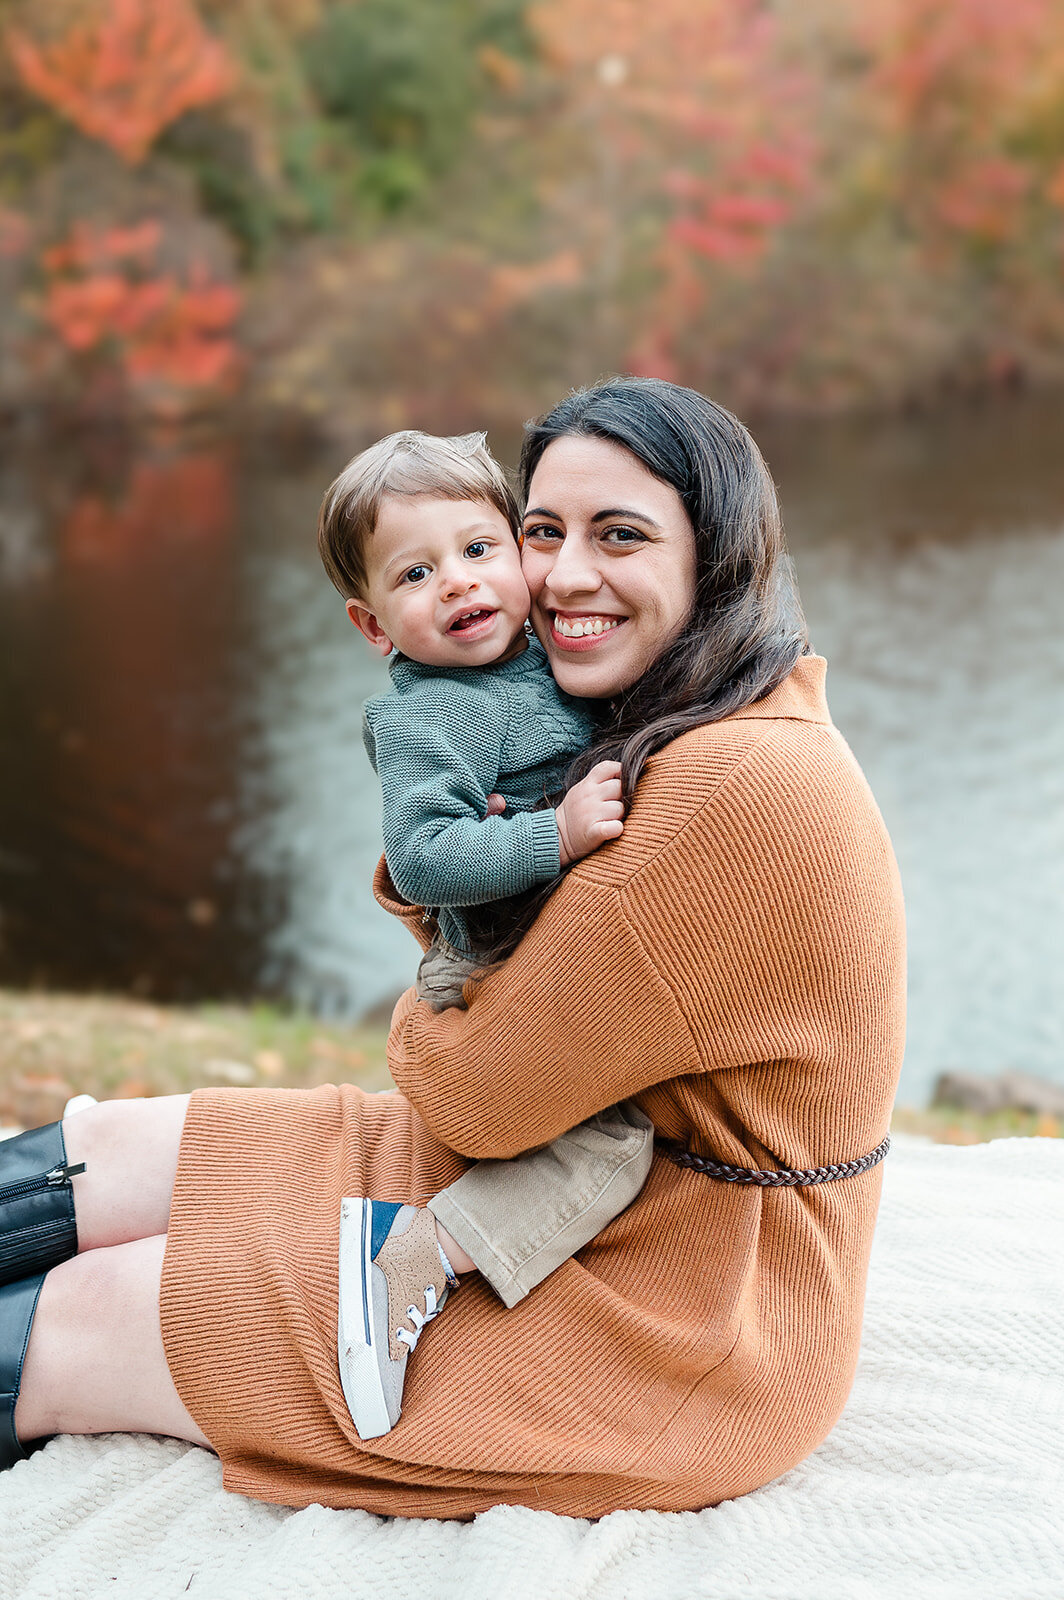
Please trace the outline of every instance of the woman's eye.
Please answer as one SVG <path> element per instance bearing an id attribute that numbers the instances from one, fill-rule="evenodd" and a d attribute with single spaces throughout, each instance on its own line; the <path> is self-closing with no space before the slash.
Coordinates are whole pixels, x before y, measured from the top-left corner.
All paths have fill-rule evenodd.
<path id="1" fill-rule="evenodd" d="M 559 529 L 549 525 L 532 525 L 524 530 L 523 537 L 525 541 L 534 540 L 542 542 L 551 541 L 560 541 L 563 537 Z"/>
<path id="2" fill-rule="evenodd" d="M 646 542 L 646 535 L 635 528 L 624 526 L 615 526 L 607 529 L 604 535 L 604 539 L 619 545 L 628 545 L 637 543 Z"/>
<path id="3" fill-rule="evenodd" d="M 416 583 L 421 581 L 428 573 L 428 568 L 423 565 L 417 565 L 406 571 L 403 575 L 400 581 L 404 583 Z"/>
<path id="4" fill-rule="evenodd" d="M 487 542 L 478 540 L 470 543 L 466 548 L 465 552 L 466 556 L 476 559 L 485 555 L 489 551 L 489 546 Z"/>

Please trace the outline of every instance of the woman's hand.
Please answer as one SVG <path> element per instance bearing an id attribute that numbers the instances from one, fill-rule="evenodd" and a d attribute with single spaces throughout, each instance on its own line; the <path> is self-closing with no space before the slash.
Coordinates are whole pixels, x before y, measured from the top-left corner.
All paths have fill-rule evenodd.
<path id="1" fill-rule="evenodd" d="M 615 761 L 603 761 L 596 764 L 587 776 L 570 789 L 556 810 L 562 866 L 584 857 L 604 842 L 622 835 L 624 808 L 621 796 L 621 764 Z"/>

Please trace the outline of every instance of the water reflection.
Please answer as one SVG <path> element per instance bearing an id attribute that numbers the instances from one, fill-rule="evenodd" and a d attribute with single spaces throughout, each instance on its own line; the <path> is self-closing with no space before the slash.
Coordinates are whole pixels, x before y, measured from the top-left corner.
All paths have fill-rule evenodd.
<path id="1" fill-rule="evenodd" d="M 1064 470 L 1057 408 L 1025 406 L 857 436 L 857 448 L 816 455 L 787 496 L 789 528 L 815 641 L 830 662 L 828 689 L 833 714 L 861 760 L 892 832 L 902 869 L 909 917 L 910 1026 L 903 1090 L 910 1101 L 925 1095 L 936 1072 L 946 1067 L 992 1073 L 1011 1065 L 1064 1081 L 1064 720 L 1064 633 L 1058 619 L 1064 584 Z"/>
<path id="2" fill-rule="evenodd" d="M 2 749 L 3 931 L 5 974 L 16 980 L 129 987 L 144 992 L 192 994 L 253 984 L 260 962 L 253 939 L 234 940 L 243 889 L 230 843 L 239 790 L 240 752 L 234 726 L 239 557 L 233 448 L 217 445 L 125 459 L 93 458 L 67 479 L 63 461 L 22 463 L 41 511 L 31 557 L 17 517 L 13 559 L 10 544 L 3 591 L 4 683 L 0 713 Z"/>
<path id="3" fill-rule="evenodd" d="M 248 694 L 246 757 L 243 784 L 245 822 L 238 838 L 243 855 L 265 877 L 285 887 L 284 911 L 264 931 L 263 983 L 325 1012 L 360 1012 L 387 1005 L 412 978 L 414 947 L 406 930 L 376 907 L 369 885 L 380 851 L 379 789 L 361 745 L 361 704 L 388 685 L 383 661 L 365 649 L 317 564 L 309 565 L 303 551 L 288 550 L 246 575 L 260 615 L 268 625 L 272 645 Z"/>
<path id="4" fill-rule="evenodd" d="M 0 981 L 130 987 L 164 996 L 276 992 L 331 1011 L 360 1012 L 389 1000 L 411 976 L 414 948 L 368 893 L 380 832 L 376 783 L 360 748 L 360 702 L 383 684 L 383 665 L 363 648 L 318 568 L 311 537 L 320 491 L 342 460 L 336 451 L 289 463 L 245 443 L 219 442 L 112 456 L 9 450 L 0 479 L 0 936 Z M 1057 405 L 1031 400 L 926 418 L 761 430 L 781 491 L 815 643 L 829 658 L 831 708 L 865 767 L 898 844 L 911 924 L 911 1028 L 904 1094 L 915 1101 L 942 1066 L 994 1071 L 1010 1065 L 1064 1077 L 1064 722 L 1056 705 L 1064 684 L 1064 637 L 1055 615 L 1064 584 L 1064 468 Z"/>

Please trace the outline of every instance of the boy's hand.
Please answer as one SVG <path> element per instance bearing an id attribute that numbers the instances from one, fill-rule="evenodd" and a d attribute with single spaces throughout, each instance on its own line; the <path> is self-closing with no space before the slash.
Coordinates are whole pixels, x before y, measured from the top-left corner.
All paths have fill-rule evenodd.
<path id="1" fill-rule="evenodd" d="M 585 856 L 605 841 L 617 838 L 622 834 L 624 809 L 621 797 L 621 764 L 615 761 L 604 761 L 596 764 L 584 779 L 572 787 L 556 810 L 559 835 L 561 864 L 566 865 Z"/>

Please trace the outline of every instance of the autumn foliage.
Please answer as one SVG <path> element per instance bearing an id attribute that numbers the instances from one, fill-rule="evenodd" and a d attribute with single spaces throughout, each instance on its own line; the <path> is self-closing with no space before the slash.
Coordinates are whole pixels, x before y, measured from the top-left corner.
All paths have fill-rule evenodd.
<path id="1" fill-rule="evenodd" d="M 236 371 L 235 290 L 217 281 L 238 250 L 266 330 L 246 364 L 262 392 L 312 413 L 385 409 L 389 417 L 447 425 L 437 406 L 529 408 L 561 387 L 617 367 L 672 376 L 714 391 L 741 409 L 898 403 L 945 385 L 1064 378 L 1064 0 L 582 0 L 200 0 L 211 32 L 191 0 L 59 0 L 54 12 L 29 0 L 0 0 L 21 21 L 6 32 L 8 69 L 52 131 L 33 133 L 59 164 L 90 146 L 110 167 L 102 210 L 64 211 L 50 229 L 28 226 L 32 205 L 13 184 L 0 192 L 0 278 L 14 261 L 36 275 L 41 324 L 79 370 L 107 362 L 141 395 L 157 383 L 225 393 Z M 214 229 L 213 273 L 172 264 L 183 222 Z M 151 250 L 133 251 L 123 231 L 149 221 L 163 226 Z M 156 196 L 170 182 L 183 198 L 163 217 Z M 110 206 L 121 180 L 145 200 Z"/>
<path id="2" fill-rule="evenodd" d="M 779 19 L 757 0 L 659 0 L 650 11 L 636 0 L 544 0 L 532 12 L 551 59 L 568 75 L 579 95 L 596 98 L 609 122 L 612 142 L 627 171 L 637 171 L 650 151 L 657 185 L 670 202 L 669 236 L 707 260 L 742 261 L 761 255 L 773 233 L 790 220 L 801 197 L 808 193 L 814 154 L 811 83 L 788 60 Z"/>
<path id="3" fill-rule="evenodd" d="M 157 262 L 162 227 L 152 220 L 137 226 L 97 231 L 83 224 L 43 255 L 45 279 L 40 317 L 73 358 L 116 368 L 134 393 L 149 401 L 152 409 L 184 408 L 195 395 L 230 388 L 240 365 L 232 329 L 241 303 L 233 287 L 209 281 L 204 271 L 193 270 L 184 283 L 172 272 L 159 272 Z"/>
<path id="4" fill-rule="evenodd" d="M 831 0 L 766 6 L 755 0 L 660 0 L 650 8 L 629 0 L 540 0 L 532 12 L 547 57 L 565 87 L 574 131 L 609 128 L 612 186 L 604 175 L 566 219 L 571 229 L 597 209 L 626 207 L 633 221 L 615 247 L 626 255 L 607 290 L 627 302 L 627 365 L 724 388 L 737 403 L 846 404 L 870 387 L 898 395 L 944 366 L 964 380 L 1060 369 L 1064 355 L 1064 3 L 1060 0 Z M 585 271 L 592 282 L 600 246 L 587 225 Z"/>
<path id="5" fill-rule="evenodd" d="M 151 216 L 133 224 L 78 220 L 58 238 L 39 240 L 37 316 L 51 343 L 44 366 L 65 372 L 92 399 L 119 382 L 123 399 L 156 412 L 182 413 L 209 395 L 229 392 L 241 366 L 233 330 L 241 300 L 235 287 L 212 279 L 205 266 L 194 262 L 181 271 L 159 265 L 165 239 L 162 221 Z M 5 42 L 22 85 L 90 138 L 111 149 L 127 167 L 142 163 L 161 132 L 190 109 L 208 104 L 231 90 L 237 75 L 223 46 L 209 34 L 189 0 L 96 0 L 80 10 L 66 30 L 46 43 L 25 28 L 11 27 Z M 0 250 L 28 249 L 33 229 L 18 213 L 0 214 Z"/>
<path id="6" fill-rule="evenodd" d="M 222 44 L 207 32 L 189 0 L 106 0 L 51 44 L 40 43 L 25 29 L 12 28 L 7 35 L 8 48 L 24 84 L 89 136 L 105 143 L 130 165 L 142 161 L 161 131 L 188 110 L 215 101 L 232 88 L 236 72 Z"/>

